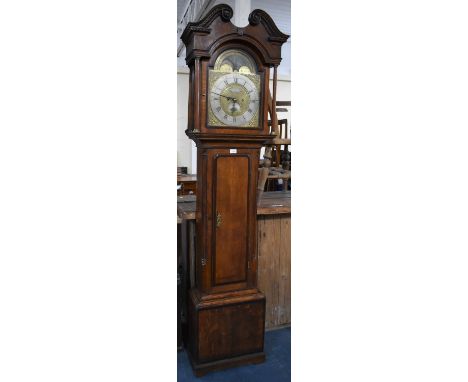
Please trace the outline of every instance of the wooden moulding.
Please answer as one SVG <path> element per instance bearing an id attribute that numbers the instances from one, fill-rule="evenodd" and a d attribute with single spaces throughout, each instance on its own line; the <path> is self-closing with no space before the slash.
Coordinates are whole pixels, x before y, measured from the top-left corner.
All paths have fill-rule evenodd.
<path id="1" fill-rule="evenodd" d="M 239 366 L 251 364 L 256 364 L 264 362 L 266 357 L 264 352 L 259 352 L 259 353 L 244 355 L 240 356 L 207 363 L 203 364 L 195 364 L 189 352 L 189 358 L 193 370 L 195 375 L 199 377 L 203 376 L 209 372 Z"/>

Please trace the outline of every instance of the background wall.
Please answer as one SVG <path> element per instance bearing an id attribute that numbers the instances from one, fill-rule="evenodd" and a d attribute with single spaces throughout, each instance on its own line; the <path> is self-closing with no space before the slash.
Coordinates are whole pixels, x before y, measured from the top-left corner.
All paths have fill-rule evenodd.
<path id="1" fill-rule="evenodd" d="M 192 141 L 186 136 L 185 131 L 187 127 L 188 101 L 189 73 L 188 68 L 179 68 L 177 72 L 177 166 L 184 166 L 188 167 L 188 172 L 192 174 Z"/>
<path id="2" fill-rule="evenodd" d="M 177 166 L 183 166 L 188 167 L 188 173 L 196 173 L 196 148 L 192 141 L 186 136 L 185 131 L 187 127 L 188 99 L 189 69 L 185 67 L 179 67 L 177 73 Z M 290 76 L 280 75 L 278 76 L 277 93 L 277 101 L 291 101 L 291 81 Z M 285 113 L 278 113 L 278 118 L 287 118 L 290 126 L 291 124 L 291 112 Z"/>

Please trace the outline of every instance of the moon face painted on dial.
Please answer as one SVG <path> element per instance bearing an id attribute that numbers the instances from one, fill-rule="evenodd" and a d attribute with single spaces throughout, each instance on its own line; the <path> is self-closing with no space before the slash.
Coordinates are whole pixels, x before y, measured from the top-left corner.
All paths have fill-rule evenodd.
<path id="1" fill-rule="evenodd" d="M 244 75 L 238 72 L 233 72 L 217 78 L 210 90 L 210 103 L 211 109 L 216 118 L 225 125 L 240 126 L 247 126 L 257 113 L 259 106 L 259 96 L 257 88 L 251 79 Z"/>

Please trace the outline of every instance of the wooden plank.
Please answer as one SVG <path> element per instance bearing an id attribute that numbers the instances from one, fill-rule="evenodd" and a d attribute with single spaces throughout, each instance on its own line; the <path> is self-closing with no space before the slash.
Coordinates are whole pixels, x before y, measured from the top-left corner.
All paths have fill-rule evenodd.
<path id="1" fill-rule="evenodd" d="M 177 175 L 177 182 L 192 182 L 197 180 L 197 175 L 195 174 L 180 174 L 182 175 Z"/>
<path id="2" fill-rule="evenodd" d="M 184 196 L 178 196 L 177 201 L 178 199 L 177 206 L 177 214 L 181 219 L 186 220 L 194 220 L 195 218 L 196 206 L 196 200 L 194 195 L 186 195 Z M 190 197 L 190 199 L 187 198 Z"/>
<path id="3" fill-rule="evenodd" d="M 258 218 L 258 287 L 266 295 L 266 311 L 265 328 L 275 327 L 279 325 L 278 315 L 279 307 L 279 254 L 278 243 L 280 232 L 280 218 L 276 216 L 263 216 Z"/>
<path id="4" fill-rule="evenodd" d="M 291 139 L 289 138 L 275 138 L 273 139 L 272 139 L 271 143 L 277 145 L 291 145 Z"/>
<path id="5" fill-rule="evenodd" d="M 264 192 L 262 195 L 262 196 L 261 200 L 274 199 L 279 199 L 277 198 L 286 199 L 291 198 L 291 191 L 283 192 L 274 191 L 270 192 Z"/>
<path id="6" fill-rule="evenodd" d="M 285 214 L 289 214 L 291 211 L 291 192 L 279 192 L 264 192 L 261 198 L 258 203 L 257 208 L 257 215 L 266 215 Z"/>
<path id="7" fill-rule="evenodd" d="M 268 201 L 260 201 L 260 203 L 257 207 L 257 215 L 273 215 L 286 214 L 290 214 L 291 210 L 291 204 L 290 199 L 281 199 L 271 199 Z"/>
<path id="8" fill-rule="evenodd" d="M 279 268 L 279 311 L 278 324 L 281 325 L 287 324 L 291 322 L 291 220 L 290 216 L 282 216 L 280 220 L 280 231 L 281 229 L 279 244 L 280 251 L 279 256 L 280 261 Z"/>
<path id="9" fill-rule="evenodd" d="M 192 289 L 195 285 L 195 272 L 196 266 L 195 262 L 196 260 L 195 256 L 196 236 L 196 224 L 194 220 L 188 222 L 188 241 L 189 239 L 188 252 L 189 269 L 190 279 L 190 286 Z"/>
<path id="10" fill-rule="evenodd" d="M 258 257 L 257 278 L 257 283 L 259 290 L 265 294 L 266 298 L 266 314 L 265 327 L 268 328 L 270 324 L 269 315 L 270 310 L 269 306 L 271 291 L 269 280 L 270 262 L 269 264 L 270 252 L 271 248 L 270 243 L 267 237 L 266 225 L 265 221 L 266 217 L 260 216 L 262 217 L 258 217 L 258 226 L 257 233 L 258 237 L 257 242 Z"/>
<path id="11" fill-rule="evenodd" d="M 195 202 L 196 200 L 196 196 L 194 195 L 181 195 L 177 197 L 177 202 L 180 203 Z"/>
<path id="12" fill-rule="evenodd" d="M 279 244 L 281 240 L 281 218 L 277 215 L 273 215 L 267 218 L 267 222 L 270 221 L 271 226 L 271 235 L 268 240 L 274 244 L 271 260 L 272 266 L 272 270 L 270 274 L 270 282 L 272 285 L 271 308 L 271 312 L 272 316 L 271 321 L 272 322 L 271 326 L 279 326 L 280 294 L 280 287 L 279 283 L 280 277 L 280 257 Z"/>

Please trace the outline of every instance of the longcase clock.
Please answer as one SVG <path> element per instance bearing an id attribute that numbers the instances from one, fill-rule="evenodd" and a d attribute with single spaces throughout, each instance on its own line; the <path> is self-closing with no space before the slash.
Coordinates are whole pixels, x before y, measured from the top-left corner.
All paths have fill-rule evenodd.
<path id="1" fill-rule="evenodd" d="M 265 358 L 264 350 L 265 295 L 257 289 L 257 250 L 256 189 L 260 148 L 273 137 L 269 134 L 268 118 L 271 107 L 269 80 L 273 68 L 273 106 L 276 96 L 276 70 L 281 60 L 281 46 L 290 37 L 280 32 L 268 14 L 261 10 L 252 10 L 247 27 L 239 28 L 230 22 L 234 11 L 227 5 L 221 4 L 211 9 L 201 21 L 188 24 L 181 37 L 186 47 L 186 62 L 190 69 L 188 117 L 188 126 L 186 133 L 197 145 L 196 251 L 194 288 L 190 289 L 188 301 L 188 340 L 187 349 L 195 374 L 201 375 L 211 370 L 247 363 L 262 362 Z"/>

